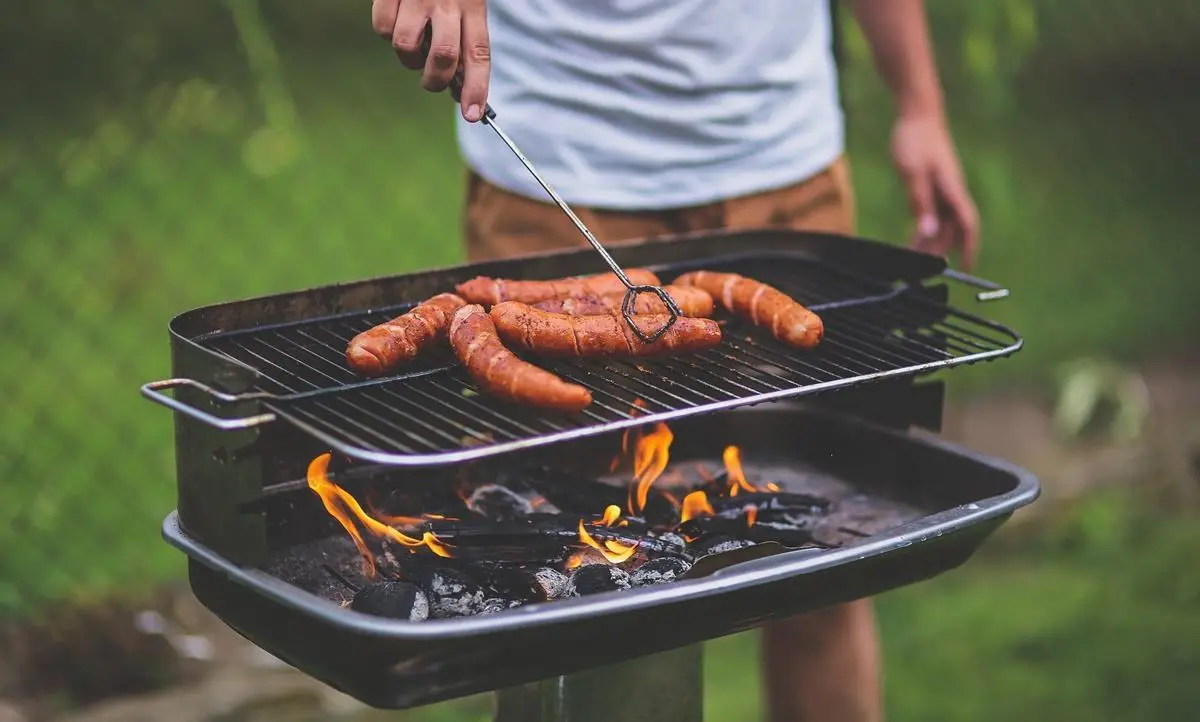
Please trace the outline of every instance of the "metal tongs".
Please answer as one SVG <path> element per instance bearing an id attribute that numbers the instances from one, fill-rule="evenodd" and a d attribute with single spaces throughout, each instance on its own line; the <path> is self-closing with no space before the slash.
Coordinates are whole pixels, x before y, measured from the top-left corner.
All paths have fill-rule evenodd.
<path id="1" fill-rule="evenodd" d="M 671 296 L 658 286 L 633 284 L 620 266 L 612 257 L 587 226 L 536 169 L 515 143 L 495 121 L 496 113 L 488 103 L 484 109 L 480 122 L 490 127 L 551 198 L 561 211 L 566 215 L 627 289 L 622 304 L 622 316 L 633 331 L 643 342 L 652 343 L 665 334 L 682 314 L 680 309 Z M 643 293 L 653 293 L 660 298 L 668 310 L 669 318 L 661 328 L 647 335 L 633 320 L 636 299 Z M 462 73 L 461 67 L 448 86 L 455 101 L 461 103 Z M 428 56 L 430 51 L 432 28 L 427 25 L 422 45 L 422 54 Z"/>

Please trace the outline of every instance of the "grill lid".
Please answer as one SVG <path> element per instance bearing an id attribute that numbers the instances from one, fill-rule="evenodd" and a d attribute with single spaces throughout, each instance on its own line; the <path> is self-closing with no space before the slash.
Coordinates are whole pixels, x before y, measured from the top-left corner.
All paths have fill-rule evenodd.
<path id="1" fill-rule="evenodd" d="M 225 395 L 191 379 L 174 379 L 142 387 L 149 398 L 221 429 L 249 428 L 282 418 L 344 455 L 368 462 L 397 465 L 449 464 L 644 424 L 787 398 L 1008 356 L 1022 347 L 1019 336 L 1006 327 L 951 307 L 944 299 L 944 287 L 929 288 L 905 282 L 887 283 L 798 253 L 764 252 L 649 266 L 667 282 L 695 268 L 740 273 L 779 288 L 821 315 L 827 329 L 821 345 L 809 351 L 790 348 L 749 323 L 718 313 L 725 337 L 719 347 L 684 357 L 622 361 L 603 359 L 536 359 L 538 364 L 592 391 L 594 403 L 580 414 L 566 415 L 515 406 L 482 394 L 446 348 L 428 351 L 401 374 L 366 381 L 345 366 L 344 348 L 351 337 L 412 307 L 411 303 L 363 311 L 199 335 L 190 339 L 206 350 L 255 370 L 258 380 L 251 394 Z M 267 413 L 236 419 L 221 419 L 160 392 L 183 384 L 201 389 L 223 402 L 258 400 Z M 634 247 L 623 262 L 638 265 Z"/>

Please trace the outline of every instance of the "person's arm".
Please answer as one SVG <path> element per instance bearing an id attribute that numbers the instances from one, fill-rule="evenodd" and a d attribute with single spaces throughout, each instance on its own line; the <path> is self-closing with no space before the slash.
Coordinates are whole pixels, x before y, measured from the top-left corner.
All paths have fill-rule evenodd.
<path id="1" fill-rule="evenodd" d="M 964 180 L 947 124 L 942 93 L 926 19 L 924 0 L 851 0 L 852 10 L 871 48 L 876 67 L 891 90 L 897 110 L 897 119 L 892 138 L 892 155 L 907 187 L 917 227 L 914 243 L 919 249 L 942 256 L 959 248 L 964 266 L 971 268 L 978 250 L 978 215 Z"/>

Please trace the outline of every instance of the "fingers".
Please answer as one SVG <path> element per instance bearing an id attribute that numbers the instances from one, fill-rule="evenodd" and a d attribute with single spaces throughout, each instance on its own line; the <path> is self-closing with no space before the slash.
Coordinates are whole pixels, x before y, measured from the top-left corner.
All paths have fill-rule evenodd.
<path id="1" fill-rule="evenodd" d="M 480 1 L 471 3 L 463 12 L 461 27 L 463 76 L 463 84 L 460 102 L 464 118 L 471 123 L 481 119 L 487 100 L 491 62 L 485 3 Z"/>
<path id="2" fill-rule="evenodd" d="M 980 225 L 978 213 L 960 172 L 950 170 L 943 166 L 936 173 L 938 194 L 945 209 L 945 213 L 956 234 L 949 241 L 949 245 L 956 246 L 960 249 L 960 264 L 968 271 L 972 269 L 977 259 L 980 246 Z"/>
<path id="3" fill-rule="evenodd" d="M 426 61 L 422 46 L 426 28 L 430 19 L 428 11 L 424 9 L 421 3 L 410 0 L 400 0 L 395 24 L 391 38 L 393 46 L 402 65 L 411 70 L 420 70 L 425 66 Z"/>
<path id="4" fill-rule="evenodd" d="M 937 253 L 934 247 L 940 230 L 940 226 L 936 204 L 936 191 L 931 174 L 926 171 L 904 172 L 904 180 L 908 191 L 910 208 L 916 221 L 916 229 L 912 244 L 915 249 L 928 253 Z"/>
<path id="5" fill-rule="evenodd" d="M 372 27 L 377 34 L 386 39 L 391 39 L 395 28 L 398 9 L 400 0 L 373 0 L 372 7 Z"/>
<path id="6" fill-rule="evenodd" d="M 457 8 L 451 9 L 438 8 L 431 14 L 432 34 L 429 53 L 426 59 L 420 83 L 424 89 L 431 92 L 438 92 L 444 90 L 453 78 L 458 69 L 460 55 L 462 18 Z"/>

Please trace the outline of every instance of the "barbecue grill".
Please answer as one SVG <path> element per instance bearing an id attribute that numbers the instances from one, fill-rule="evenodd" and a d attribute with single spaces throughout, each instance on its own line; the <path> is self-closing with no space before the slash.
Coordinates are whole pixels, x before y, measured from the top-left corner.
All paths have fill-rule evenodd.
<path id="1" fill-rule="evenodd" d="M 501 690 L 496 719 L 585 719 L 640 714 L 681 722 L 700 719 L 699 642 L 925 579 L 964 563 L 991 532 L 1040 492 L 1027 471 L 939 440 L 944 385 L 930 376 L 945 368 L 1005 357 L 1022 346 L 1015 331 L 949 305 L 946 278 L 973 284 L 983 300 L 1007 295 L 996 285 L 949 271 L 943 260 L 883 244 L 835 235 L 765 230 L 695 234 L 611 245 L 611 255 L 622 267 L 650 267 L 666 282 L 693 268 L 737 272 L 771 284 L 822 315 L 827 333 L 818 348 L 790 350 L 753 326 L 724 318 L 721 346 L 682 358 L 538 362 L 593 392 L 593 406 L 574 416 L 520 408 L 482 395 L 446 350 L 385 378 L 363 380 L 344 367 L 343 354 L 348 338 L 472 277 L 549 278 L 596 272 L 594 252 L 582 249 L 375 279 L 211 306 L 181 314 L 170 325 L 173 379 L 144 385 L 143 395 L 174 410 L 179 507 L 164 522 L 164 537 L 188 555 L 190 583 L 197 599 L 245 637 L 299 669 L 375 707 L 403 709 L 489 690 Z M 471 477 L 514 489 L 527 483 L 558 512 L 475 528 L 426 519 L 422 528 L 440 534 L 470 570 L 499 569 L 504 554 L 530 554 L 521 538 L 574 533 L 558 517 L 589 524 L 603 544 L 629 538 L 639 564 L 657 553 L 683 560 L 676 580 L 549 601 L 517 599 L 473 616 L 434 615 L 420 622 L 366 613 L 350 604 L 367 571 L 358 571 L 356 545 L 313 492 L 312 460 L 332 451 L 329 479 L 359 500 L 375 491 L 429 500 Z M 688 551 L 695 540 L 648 536 L 633 525 L 623 530 L 596 522 L 610 461 L 628 435 L 667 425 L 673 435 L 669 469 L 721 467 L 722 447 L 739 449 L 747 477 L 769 482 L 776 499 L 812 499 L 813 515 L 789 522 L 791 537 Z M 410 557 L 429 568 L 451 563 L 426 547 Z"/>

